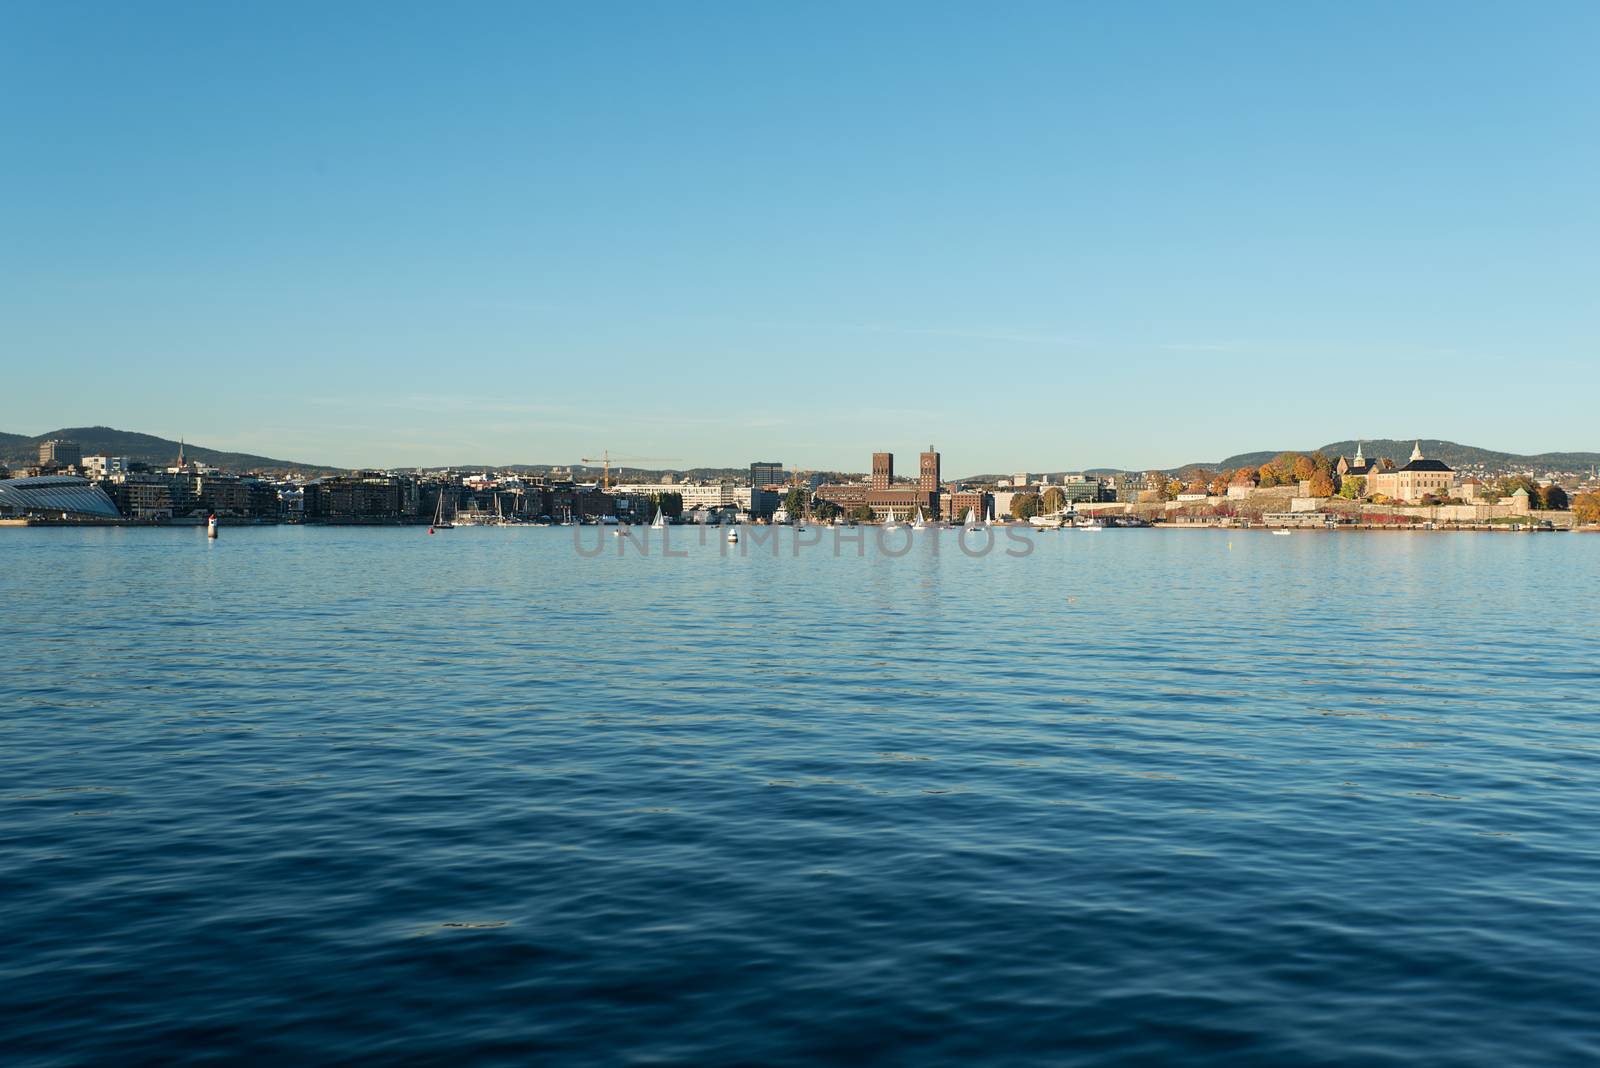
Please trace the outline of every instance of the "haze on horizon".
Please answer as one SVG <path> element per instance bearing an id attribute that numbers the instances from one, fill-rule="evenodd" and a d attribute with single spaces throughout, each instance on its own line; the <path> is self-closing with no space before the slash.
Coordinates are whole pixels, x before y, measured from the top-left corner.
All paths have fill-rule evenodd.
<path id="1" fill-rule="evenodd" d="M 1595 448 L 1593 398 L 1600 387 L 1599 263 L 1600 81 L 1592 60 L 1600 7 L 1574 2 L 1537 5 L 1017 4 L 997 13 L 961 5 L 474 5 L 461 9 L 370 5 L 22 4 L 0 11 L 0 118 L 11 150 L 0 173 L 0 431 L 105 424 L 267 455 L 352 466 L 575 461 L 605 448 L 682 467 L 773 459 L 807 467 L 864 470 L 868 452 L 939 446 L 950 472 L 1161 466 L 1371 435 L 1441 438 L 1524 453 Z"/>

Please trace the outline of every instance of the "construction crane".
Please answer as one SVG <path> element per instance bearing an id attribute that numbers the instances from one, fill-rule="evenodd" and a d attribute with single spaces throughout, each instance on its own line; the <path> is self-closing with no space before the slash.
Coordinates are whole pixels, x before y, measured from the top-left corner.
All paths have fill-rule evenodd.
<path id="1" fill-rule="evenodd" d="M 610 488 L 609 475 L 610 465 L 614 462 L 619 463 L 619 472 L 621 463 L 640 463 L 675 462 L 677 458 L 626 457 L 610 457 L 609 450 L 605 450 L 600 458 L 581 458 L 580 462 L 584 464 L 601 464 L 603 468 L 603 489 L 608 492 Z"/>

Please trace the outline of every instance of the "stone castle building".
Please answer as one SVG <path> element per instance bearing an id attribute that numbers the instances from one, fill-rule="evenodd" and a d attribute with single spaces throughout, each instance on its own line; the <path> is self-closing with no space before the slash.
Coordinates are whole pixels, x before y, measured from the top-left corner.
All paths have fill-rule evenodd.
<path id="1" fill-rule="evenodd" d="M 1455 472 L 1441 460 L 1425 458 L 1418 441 L 1405 466 L 1385 468 L 1382 463 L 1366 460 L 1359 444 L 1354 459 L 1341 458 L 1335 468 L 1341 479 L 1357 477 L 1365 479 L 1365 491 L 1368 496 L 1382 495 L 1398 501 L 1417 502 L 1429 494 L 1442 498 L 1455 496 Z"/>

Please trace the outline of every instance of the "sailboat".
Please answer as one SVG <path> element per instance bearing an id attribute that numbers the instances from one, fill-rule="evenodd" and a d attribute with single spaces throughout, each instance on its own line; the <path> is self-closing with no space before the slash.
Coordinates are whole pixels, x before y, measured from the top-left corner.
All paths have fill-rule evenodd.
<path id="1" fill-rule="evenodd" d="M 926 521 L 920 505 L 916 512 L 911 525 L 913 530 L 922 530 L 926 528 Z"/>
<path id="2" fill-rule="evenodd" d="M 897 523 L 893 509 L 889 507 L 887 514 L 882 523 L 882 530 L 892 530 L 899 529 L 900 524 Z"/>
<path id="3" fill-rule="evenodd" d="M 453 529 L 453 523 L 445 520 L 443 509 L 445 496 L 442 487 L 438 497 L 435 520 L 430 528 L 430 533 L 436 530 L 445 529 Z"/>
<path id="4" fill-rule="evenodd" d="M 984 524 L 980 508 L 968 508 L 968 518 L 966 526 L 966 530 L 980 530 L 984 529 Z"/>
<path id="5" fill-rule="evenodd" d="M 649 527 L 657 530 L 664 529 L 666 525 L 663 513 L 659 507 Z"/>

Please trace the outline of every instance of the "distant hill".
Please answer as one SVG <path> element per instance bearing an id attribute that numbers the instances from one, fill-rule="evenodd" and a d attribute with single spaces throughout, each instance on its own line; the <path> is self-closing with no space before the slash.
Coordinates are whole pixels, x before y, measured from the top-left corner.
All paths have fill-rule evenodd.
<path id="1" fill-rule="evenodd" d="M 0 460 L 14 467 L 37 462 L 39 445 L 46 440 L 61 439 L 78 443 L 84 455 L 116 455 L 157 466 L 169 466 L 175 462 L 180 448 L 180 442 L 147 434 L 97 426 L 58 429 L 36 436 L 0 433 Z M 229 471 L 331 473 L 344 469 L 213 449 L 191 443 L 183 443 L 185 457 Z"/>

